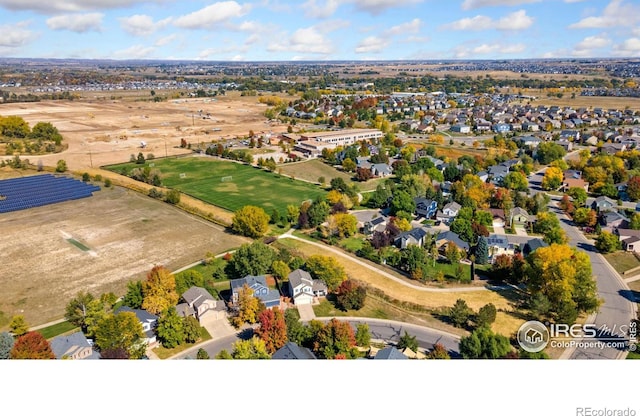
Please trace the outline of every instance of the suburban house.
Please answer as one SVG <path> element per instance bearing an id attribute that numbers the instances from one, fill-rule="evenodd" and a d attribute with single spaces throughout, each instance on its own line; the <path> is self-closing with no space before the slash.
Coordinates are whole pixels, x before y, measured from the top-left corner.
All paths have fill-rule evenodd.
<path id="1" fill-rule="evenodd" d="M 509 242 L 506 236 L 502 235 L 492 234 L 487 237 L 488 250 L 489 254 L 489 262 L 492 263 L 494 262 L 496 257 L 503 254 L 510 255 L 515 254 L 515 245 Z"/>
<path id="2" fill-rule="evenodd" d="M 616 211 L 606 211 L 601 217 L 601 221 L 603 225 L 609 228 L 626 228 L 630 220 L 624 215 Z"/>
<path id="3" fill-rule="evenodd" d="M 412 230 L 404 232 L 400 234 L 395 238 L 394 243 L 397 247 L 403 249 L 409 246 L 414 245 L 422 247 L 424 243 L 424 238 L 428 233 L 422 228 L 413 228 Z"/>
<path id="4" fill-rule="evenodd" d="M 588 192 L 589 184 L 589 183 L 579 178 L 573 178 L 569 177 L 568 179 L 566 176 L 562 183 L 562 187 L 561 190 L 562 192 L 566 192 L 571 188 L 578 187 L 576 188 L 581 188 Z"/>
<path id="5" fill-rule="evenodd" d="M 264 303 L 266 308 L 279 307 L 280 305 L 280 294 L 277 290 L 269 288 L 266 281 L 266 276 L 263 275 L 259 276 L 254 276 L 248 275 L 243 278 L 231 280 L 230 283 L 232 295 L 231 296 L 231 300 L 234 305 L 238 302 L 239 292 L 246 284 L 253 292 L 253 296 L 257 297 Z"/>
<path id="6" fill-rule="evenodd" d="M 461 205 L 454 201 L 449 203 L 448 203 L 443 207 L 442 211 L 438 211 L 436 215 L 436 219 L 448 224 L 457 216 L 460 209 L 461 209 Z"/>
<path id="7" fill-rule="evenodd" d="M 527 211 L 520 207 L 516 207 L 511 210 L 510 217 L 511 218 L 510 223 L 513 225 L 527 225 L 533 221 L 534 216 L 529 215 Z"/>
<path id="8" fill-rule="evenodd" d="M 467 125 L 461 124 L 457 124 L 450 127 L 450 131 L 459 133 L 463 134 L 467 134 L 471 133 L 471 127 Z"/>
<path id="9" fill-rule="evenodd" d="M 183 302 L 176 306 L 176 310 L 181 317 L 194 316 L 201 323 L 205 320 L 216 320 L 225 318 L 227 309 L 224 301 L 214 299 L 212 295 L 205 289 L 201 287 L 193 286 L 182 295 Z"/>
<path id="10" fill-rule="evenodd" d="M 614 229 L 613 233 L 618 236 L 619 240 L 623 242 L 628 239 L 635 238 L 633 237 L 640 238 L 640 230 L 636 230 L 623 228 L 616 228 L 618 229 Z"/>
<path id="11" fill-rule="evenodd" d="M 616 201 L 608 197 L 604 196 L 599 196 L 593 200 L 591 204 L 591 208 L 599 212 L 604 211 L 612 210 L 616 205 Z"/>
<path id="12" fill-rule="evenodd" d="M 388 218 L 384 216 L 378 216 L 364 223 L 362 228 L 363 230 L 363 234 L 368 235 L 372 234 L 376 231 L 383 232 L 386 228 Z"/>
<path id="13" fill-rule="evenodd" d="M 94 351 L 90 343 L 82 332 L 78 331 L 69 335 L 61 335 L 56 337 L 51 340 L 50 345 L 56 359 L 70 359 L 74 360 L 91 359 L 100 359 L 100 354 L 96 351 Z"/>
<path id="14" fill-rule="evenodd" d="M 633 236 L 622 241 L 622 246 L 625 251 L 629 252 L 633 252 L 640 253 L 640 237 L 636 236 Z"/>
<path id="15" fill-rule="evenodd" d="M 403 360 L 409 358 L 396 348 L 392 346 L 387 347 L 378 351 L 373 359 L 383 359 L 387 360 L 392 359 L 396 359 Z"/>
<path id="16" fill-rule="evenodd" d="M 158 316 L 152 314 L 142 309 L 133 309 L 127 306 L 122 306 L 115 311 L 116 314 L 124 312 L 133 312 L 138 320 L 142 326 L 143 331 L 145 338 L 145 342 L 150 345 L 157 342 L 155 331 L 156 325 L 157 327 Z"/>
<path id="17" fill-rule="evenodd" d="M 438 234 L 436 238 L 436 245 L 439 250 L 444 249 L 449 245 L 447 244 L 453 243 L 460 249 L 465 250 L 467 253 L 470 247 L 469 244 L 460 238 L 459 235 L 454 232 L 450 231 L 446 231 Z"/>
<path id="18" fill-rule="evenodd" d="M 296 343 L 290 341 L 276 351 L 274 353 L 271 358 L 274 359 L 283 359 L 287 360 L 298 359 L 317 359 L 313 352 L 307 348 L 298 346 Z"/>
<path id="19" fill-rule="evenodd" d="M 416 205 L 416 209 L 415 212 L 417 216 L 421 216 L 427 218 L 431 218 L 436 214 L 437 210 L 437 201 L 421 197 L 415 197 L 414 201 Z"/>
<path id="20" fill-rule="evenodd" d="M 543 240 L 539 238 L 534 238 L 525 243 L 522 249 L 522 253 L 525 257 L 534 252 L 539 248 L 546 247 L 549 245 Z"/>
<path id="21" fill-rule="evenodd" d="M 328 289 L 325 283 L 321 280 L 317 279 L 313 279 L 309 273 L 301 269 L 297 269 L 288 274 L 288 284 L 289 294 L 295 305 L 304 304 L 312 304 L 315 297 L 322 296 L 326 296 Z"/>
<path id="22" fill-rule="evenodd" d="M 392 167 L 385 163 L 377 163 L 371 165 L 371 172 L 374 176 L 379 177 L 386 177 L 391 175 L 392 173 Z"/>

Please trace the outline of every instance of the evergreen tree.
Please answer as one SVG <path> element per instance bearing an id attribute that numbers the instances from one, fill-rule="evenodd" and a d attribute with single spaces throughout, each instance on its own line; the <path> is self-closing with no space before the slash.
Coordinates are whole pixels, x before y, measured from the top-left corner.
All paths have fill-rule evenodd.
<path id="1" fill-rule="evenodd" d="M 488 247 L 487 238 L 483 236 L 480 236 L 477 244 L 475 250 L 475 255 L 476 263 L 481 265 L 487 264 L 488 260 Z"/>

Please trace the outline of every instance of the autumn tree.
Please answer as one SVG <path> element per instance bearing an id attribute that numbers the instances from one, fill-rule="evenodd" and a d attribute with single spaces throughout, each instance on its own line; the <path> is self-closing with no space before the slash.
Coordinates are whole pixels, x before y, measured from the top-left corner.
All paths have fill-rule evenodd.
<path id="1" fill-rule="evenodd" d="M 573 214 L 573 220 L 577 225 L 584 226 L 589 226 L 591 227 L 595 225 L 597 221 L 597 213 L 590 208 L 584 207 L 580 207 L 582 208 L 577 208 Z"/>
<path id="2" fill-rule="evenodd" d="M 509 190 L 524 191 L 528 190 L 528 182 L 526 177 L 523 173 L 516 171 L 512 171 L 507 174 L 503 179 L 503 186 Z"/>
<path id="3" fill-rule="evenodd" d="M 339 264 L 337 260 L 333 257 L 320 255 L 311 255 L 306 262 L 306 269 L 312 276 L 314 278 L 324 281 L 330 291 L 335 291 L 337 288 L 347 277 L 343 266 Z"/>
<path id="4" fill-rule="evenodd" d="M 93 295 L 87 292 L 79 292 L 67 305 L 65 309 L 65 319 L 74 325 L 81 327 L 82 331 L 86 333 L 87 327 L 86 318 L 88 314 L 89 304 L 95 299 Z"/>
<path id="5" fill-rule="evenodd" d="M 597 237 L 595 243 L 595 247 L 599 252 L 604 253 L 610 253 L 615 251 L 621 249 L 621 243 L 618 237 L 614 234 L 607 231 L 601 231 Z"/>
<path id="6" fill-rule="evenodd" d="M 233 345 L 233 350 L 230 356 L 234 359 L 270 359 L 271 357 L 266 348 L 265 341 L 255 336 L 248 340 L 242 340 L 236 341 Z"/>
<path id="7" fill-rule="evenodd" d="M 505 357 L 512 349 L 508 338 L 502 335 L 493 333 L 487 326 L 482 326 L 472 332 L 469 336 L 461 338 L 459 344 L 461 356 L 466 359 L 497 359 Z"/>
<path id="8" fill-rule="evenodd" d="M 338 234 L 340 238 L 348 237 L 355 234 L 357 231 L 357 219 L 354 215 L 343 213 L 334 215 Z"/>
<path id="9" fill-rule="evenodd" d="M 584 188 L 578 187 L 572 187 L 568 189 L 567 194 L 568 195 L 573 199 L 574 204 L 576 207 L 580 207 L 584 206 L 585 203 L 588 196 L 588 195 Z"/>
<path id="10" fill-rule="evenodd" d="M 156 332 L 157 336 L 163 347 L 168 348 L 174 348 L 185 342 L 184 323 L 183 318 L 178 315 L 175 307 L 172 306 L 159 317 Z"/>
<path id="11" fill-rule="evenodd" d="M 20 336 L 27 333 L 29 330 L 29 326 L 26 321 L 23 315 L 15 315 L 12 319 L 9 325 L 12 331 L 15 336 Z"/>
<path id="12" fill-rule="evenodd" d="M 232 229 L 239 234 L 245 236 L 252 238 L 260 238 L 268 231 L 270 217 L 262 208 L 254 206 L 248 205 L 236 211 L 232 220 Z"/>
<path id="13" fill-rule="evenodd" d="M 271 247 L 261 242 L 257 241 L 250 244 L 244 244 L 236 250 L 228 264 L 229 270 L 234 277 L 241 278 L 249 275 L 258 276 L 268 273 L 276 257 L 275 251 Z"/>
<path id="14" fill-rule="evenodd" d="M 142 282 L 142 287 L 143 297 L 142 308 L 153 314 L 157 314 L 177 304 L 179 296 L 176 290 L 176 283 L 174 275 L 167 269 L 162 266 L 155 266 L 147 275 L 146 280 Z"/>
<path id="15" fill-rule="evenodd" d="M 357 358 L 357 351 L 353 351 L 356 344 L 355 335 L 353 329 L 349 323 L 344 321 L 340 321 L 334 318 L 321 328 L 318 332 L 313 345 L 313 351 L 318 355 L 327 359 L 334 359 L 339 354 L 343 354 L 349 358 Z"/>
<path id="16" fill-rule="evenodd" d="M 627 194 L 631 200 L 635 201 L 636 200 L 640 199 L 640 176 L 633 176 L 628 180 L 627 185 Z"/>
<path id="17" fill-rule="evenodd" d="M 279 279 L 287 279 L 288 275 L 292 272 L 288 264 L 281 260 L 275 260 L 272 264 L 271 268 L 273 276 L 274 276 Z"/>
<path id="18" fill-rule="evenodd" d="M 110 314 L 99 323 L 95 331 L 95 338 L 94 343 L 101 351 L 106 350 L 113 350 L 119 348 L 124 349 L 129 355 L 129 359 L 140 359 L 144 354 L 146 345 L 144 339 L 143 328 L 136 316 L 133 312 L 122 312 L 115 314 Z"/>
<path id="19" fill-rule="evenodd" d="M 3 331 L 5 332 L 0 332 L 0 360 L 4 359 L 8 359 L 10 357 L 10 353 L 12 349 L 15 342 L 14 338 L 9 332 Z"/>
<path id="20" fill-rule="evenodd" d="M 442 344 L 438 343 L 436 343 L 431 351 L 428 353 L 427 358 L 430 359 L 451 359 L 450 355 L 447 350 Z"/>
<path id="21" fill-rule="evenodd" d="M 596 311 L 600 305 L 600 301 L 597 296 L 595 281 L 592 276 L 591 262 L 588 254 L 568 245 L 552 244 L 550 246 L 539 248 L 527 257 L 528 266 L 526 270 L 529 292 L 533 295 L 542 294 L 549 300 L 550 306 L 549 314 L 560 322 L 570 324 L 575 321 L 579 313 L 591 313 Z"/>
<path id="22" fill-rule="evenodd" d="M 42 334 L 36 331 L 31 331 L 21 335 L 16 339 L 10 354 L 10 359 L 55 359 L 55 356 L 48 341 L 44 337 Z"/>
<path id="23" fill-rule="evenodd" d="M 555 167 L 549 167 L 545 172 L 544 176 L 541 183 L 542 188 L 546 190 L 554 190 L 558 188 L 562 185 L 563 176 L 563 172 L 559 168 Z"/>
<path id="24" fill-rule="evenodd" d="M 237 315 L 232 318 L 232 323 L 238 328 L 242 326 L 245 322 L 251 324 L 256 323 L 259 313 L 264 309 L 264 305 L 259 298 L 253 296 L 253 291 L 246 283 L 238 292 L 238 299 L 236 303 L 237 311 Z"/>
<path id="25" fill-rule="evenodd" d="M 451 242 L 449 242 L 445 250 L 445 256 L 450 263 L 454 264 L 459 262 L 461 258 L 461 254 L 460 250 L 455 243 Z"/>
<path id="26" fill-rule="evenodd" d="M 283 312 L 278 308 L 273 308 L 271 309 L 266 309 L 259 314 L 258 319 L 260 326 L 255 330 L 255 334 L 265 342 L 266 349 L 269 354 L 272 354 L 287 343 L 287 328 Z"/>
<path id="27" fill-rule="evenodd" d="M 366 294 L 366 288 L 361 284 L 353 280 L 349 279 L 342 282 L 338 288 L 336 294 L 336 302 L 338 307 L 343 310 L 360 310 L 364 305 Z"/>

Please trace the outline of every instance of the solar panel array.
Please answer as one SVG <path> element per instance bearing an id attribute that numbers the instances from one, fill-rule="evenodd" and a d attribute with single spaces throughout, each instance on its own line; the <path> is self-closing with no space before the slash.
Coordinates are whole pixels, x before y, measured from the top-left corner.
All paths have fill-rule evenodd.
<path id="1" fill-rule="evenodd" d="M 3 213 L 37 207 L 92 196 L 94 191 L 100 190 L 100 187 L 89 184 L 72 178 L 48 174 L 44 174 L 3 180 L 0 180 L 0 213 Z"/>

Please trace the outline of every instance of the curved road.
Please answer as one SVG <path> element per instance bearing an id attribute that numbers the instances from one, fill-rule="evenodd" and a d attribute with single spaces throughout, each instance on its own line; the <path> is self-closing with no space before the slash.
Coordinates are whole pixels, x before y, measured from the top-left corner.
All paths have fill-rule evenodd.
<path id="1" fill-rule="evenodd" d="M 442 344 L 448 351 L 452 358 L 460 358 L 459 345 L 460 336 L 435 329 L 402 322 L 370 318 L 361 318 L 339 317 L 335 319 L 348 321 L 355 330 L 357 324 L 364 323 L 368 323 L 370 330 L 372 339 L 384 340 L 393 344 L 399 341 L 400 337 L 407 331 L 411 335 L 416 337 L 419 347 L 431 350 L 436 343 Z M 225 350 L 231 352 L 233 348 L 233 343 L 240 339 L 250 339 L 252 335 L 252 330 L 245 330 L 244 332 L 231 335 L 207 342 L 175 356 L 170 359 L 196 359 L 197 349 L 202 348 L 209 354 L 210 358 L 215 357 L 220 351 Z M 327 322 L 333 318 L 321 317 L 314 319 Z"/>

